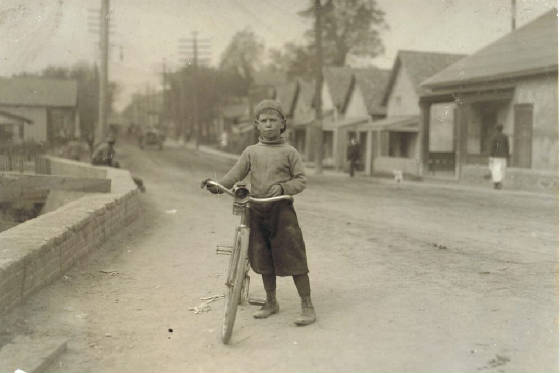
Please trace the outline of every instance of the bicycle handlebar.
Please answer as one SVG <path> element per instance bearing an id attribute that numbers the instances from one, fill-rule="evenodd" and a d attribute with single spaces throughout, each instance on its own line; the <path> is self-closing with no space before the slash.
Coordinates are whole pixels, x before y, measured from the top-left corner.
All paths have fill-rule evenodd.
<path id="1" fill-rule="evenodd" d="M 262 203 L 274 202 L 282 200 L 293 200 L 293 196 L 289 195 L 281 195 L 277 196 L 261 198 L 253 197 L 249 196 L 248 198 L 249 202 Z M 208 180 L 205 185 L 210 185 L 214 186 L 233 197 L 236 197 L 234 190 L 229 189 L 222 185 L 212 180 Z"/>

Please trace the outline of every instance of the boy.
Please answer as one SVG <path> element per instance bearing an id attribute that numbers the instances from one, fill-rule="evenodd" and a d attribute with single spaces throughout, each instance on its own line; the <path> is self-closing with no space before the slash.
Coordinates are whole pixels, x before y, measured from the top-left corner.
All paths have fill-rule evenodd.
<path id="1" fill-rule="evenodd" d="M 254 204 L 250 209 L 250 230 L 249 259 L 252 269 L 261 275 L 266 293 L 266 302 L 254 316 L 259 319 L 266 318 L 280 311 L 276 296 L 276 276 L 292 276 L 301 300 L 301 313 L 294 323 L 300 327 L 315 322 L 316 317 L 310 296 L 310 287 L 305 246 L 292 202 L 285 200 L 261 205 Z M 255 107 L 256 119 L 255 124 L 259 132 L 259 142 L 246 148 L 237 162 L 218 183 L 230 188 L 249 174 L 253 197 L 269 197 L 286 194 L 293 195 L 304 191 L 306 183 L 302 161 L 296 149 L 286 143 L 281 135 L 286 129 L 285 116 L 279 102 L 272 100 L 263 100 Z M 219 193 L 218 188 L 206 186 L 211 193 Z"/>

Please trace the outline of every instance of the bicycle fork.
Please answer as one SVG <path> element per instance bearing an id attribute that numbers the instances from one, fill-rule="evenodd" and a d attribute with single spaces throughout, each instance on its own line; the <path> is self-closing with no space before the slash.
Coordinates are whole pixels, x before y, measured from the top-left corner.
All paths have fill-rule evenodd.
<path id="1" fill-rule="evenodd" d="M 244 276 L 243 287 L 239 303 L 242 304 L 249 299 L 249 290 L 250 278 L 248 274 L 248 263 L 247 254 L 249 239 L 249 231 L 248 227 L 244 225 L 239 225 L 235 231 L 234 246 L 218 245 L 215 252 L 219 255 L 231 255 L 227 272 L 225 284 L 228 290 L 232 290 L 238 271 L 242 271 L 245 275 Z"/>

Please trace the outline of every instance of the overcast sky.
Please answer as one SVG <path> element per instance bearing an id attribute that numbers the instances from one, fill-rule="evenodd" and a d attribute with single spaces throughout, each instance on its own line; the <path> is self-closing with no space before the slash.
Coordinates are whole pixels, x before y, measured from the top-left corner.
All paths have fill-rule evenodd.
<path id="1" fill-rule="evenodd" d="M 190 37 L 192 31 L 198 31 L 199 38 L 208 40 L 211 48 L 212 61 L 215 65 L 234 32 L 250 26 L 268 47 L 280 47 L 286 42 L 300 40 L 305 29 L 311 26 L 310 22 L 296 15 L 311 0 L 111 0 L 113 31 L 111 35 L 113 46 L 110 67 L 110 79 L 118 82 L 124 87 L 117 107 L 123 107 L 133 91 L 144 91 L 149 83 L 154 88 L 158 87 L 163 61 L 167 60 L 168 68 L 176 68 L 180 60 L 179 39 Z M 69 65 L 80 60 L 93 61 L 98 58 L 96 33 L 88 29 L 88 18 L 92 18 L 99 8 L 100 0 L 0 0 L 0 76 L 7 76 L 24 71 L 37 71 L 49 65 Z M 397 51 L 403 49 L 460 53 L 472 53 L 510 31 L 510 0 L 377 0 L 378 4 L 386 13 L 386 20 L 390 27 L 383 35 L 386 52 L 371 62 L 380 67 L 390 68 Z M 522 25 L 557 5 L 557 0 L 517 0 L 517 25 Z"/>

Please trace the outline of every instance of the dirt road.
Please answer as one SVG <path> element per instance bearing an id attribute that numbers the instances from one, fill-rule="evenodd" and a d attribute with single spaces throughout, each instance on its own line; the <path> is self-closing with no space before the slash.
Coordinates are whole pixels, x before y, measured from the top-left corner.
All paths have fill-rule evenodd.
<path id="1" fill-rule="evenodd" d="M 215 301 L 208 312 L 196 313 L 188 309 L 201 304 L 200 298 L 223 293 L 223 275 L 227 258 L 214 255 L 215 244 L 230 242 L 235 222 L 228 197 L 211 195 L 198 189 L 201 178 L 221 176 L 231 163 L 181 148 L 143 151 L 122 145 L 123 163 L 146 181 L 148 192 L 142 196 L 144 213 L 139 220 L 69 272 L 66 277 L 49 286 L 2 320 L 5 336 L 13 332 L 70 337 L 69 349 L 52 368 L 52 372 L 149 371 L 315 372 L 326 371 L 462 371 L 556 371 L 558 362 L 557 283 L 557 202 L 556 198 L 483 191 L 466 191 L 382 182 L 369 178 L 350 179 L 343 176 L 310 176 L 308 189 L 295 202 L 308 250 L 312 294 L 319 321 L 303 329 L 292 325 L 300 304 L 290 277 L 280 279 L 278 293 L 281 312 L 265 321 L 252 319 L 253 305 L 240 308 L 231 346 L 223 346 L 219 340 L 223 301 Z M 259 277 L 252 276 L 252 295 L 263 296 Z"/>

